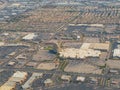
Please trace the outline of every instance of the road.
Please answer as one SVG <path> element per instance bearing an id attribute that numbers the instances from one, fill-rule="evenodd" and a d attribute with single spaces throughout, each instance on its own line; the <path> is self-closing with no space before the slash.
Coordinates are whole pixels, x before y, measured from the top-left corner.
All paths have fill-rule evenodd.
<path id="1" fill-rule="evenodd" d="M 63 74 L 76 75 L 80 76 L 78 75 L 82 76 L 91 77 L 98 77 L 111 78 L 120 78 L 120 75 L 112 75 L 108 74 L 102 75 L 94 74 L 90 74 L 80 73 L 66 72 L 58 70 L 52 70 L 50 71 L 46 70 L 42 70 L 30 68 L 10 68 L 4 67 L 0 67 L 1 70 L 16 71 L 21 71 L 33 73 L 35 72 L 39 73 L 50 74 L 59 74 L 57 75 Z"/>

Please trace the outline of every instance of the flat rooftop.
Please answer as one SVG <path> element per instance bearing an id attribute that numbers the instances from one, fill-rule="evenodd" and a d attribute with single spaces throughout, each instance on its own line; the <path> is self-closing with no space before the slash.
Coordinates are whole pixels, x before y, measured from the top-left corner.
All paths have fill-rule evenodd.
<path id="1" fill-rule="evenodd" d="M 109 50 L 109 43 L 83 43 L 80 48 L 67 48 L 63 49 L 59 52 L 61 57 L 69 58 L 68 57 L 75 58 L 79 58 L 94 57 L 99 57 L 101 54 L 102 53 L 101 50 L 107 50 L 105 51 Z"/>

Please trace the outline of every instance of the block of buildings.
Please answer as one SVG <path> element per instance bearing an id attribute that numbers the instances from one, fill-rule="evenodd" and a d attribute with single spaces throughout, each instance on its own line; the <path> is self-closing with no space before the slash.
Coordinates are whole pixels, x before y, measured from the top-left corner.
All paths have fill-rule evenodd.
<path id="1" fill-rule="evenodd" d="M 29 89 L 30 87 L 31 89 L 31 86 L 34 80 L 36 80 L 36 79 L 41 77 L 42 79 L 43 74 L 41 73 L 33 73 L 31 77 L 26 81 L 24 85 L 22 85 L 22 88 L 25 90 Z"/>
<path id="2" fill-rule="evenodd" d="M 8 81 L 3 84 L 0 88 L 0 90 L 15 90 L 17 83 L 20 83 L 21 84 L 27 79 L 28 73 L 19 71 L 15 72 L 8 80 Z"/>
<path id="3" fill-rule="evenodd" d="M 95 57 L 99 58 L 103 50 L 104 51 L 108 51 L 109 49 L 109 43 L 83 43 L 81 47 L 79 48 L 67 48 L 63 49 L 59 52 L 61 57 L 70 58 L 84 58 L 82 59 L 89 57 Z"/>

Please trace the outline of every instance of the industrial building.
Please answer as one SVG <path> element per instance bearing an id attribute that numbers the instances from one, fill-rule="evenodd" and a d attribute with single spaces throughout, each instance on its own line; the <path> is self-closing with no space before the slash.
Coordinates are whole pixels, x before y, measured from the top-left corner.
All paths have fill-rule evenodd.
<path id="1" fill-rule="evenodd" d="M 44 82 L 45 86 L 48 87 L 53 85 L 54 84 L 52 80 L 50 79 L 46 79 Z"/>
<path id="2" fill-rule="evenodd" d="M 77 76 L 76 81 L 79 82 L 84 82 L 85 81 L 85 77 L 79 76 Z"/>
<path id="3" fill-rule="evenodd" d="M 32 40 L 38 36 L 34 33 L 31 33 L 27 35 L 22 38 L 24 40 Z"/>
<path id="4" fill-rule="evenodd" d="M 120 42 L 118 42 L 120 41 L 116 42 L 113 44 L 115 48 L 113 48 L 113 58 L 116 58 L 114 57 L 120 58 Z"/>
<path id="5" fill-rule="evenodd" d="M 120 90 L 120 40 L 120 0 L 0 0 L 0 90 L 109 90 Z"/>
<path id="6" fill-rule="evenodd" d="M 113 56 L 116 57 L 120 57 L 120 49 L 118 48 L 116 49 L 114 49 L 114 51 Z"/>
<path id="7" fill-rule="evenodd" d="M 17 82 L 18 83 L 22 84 L 27 78 L 28 74 L 26 72 L 22 72 L 18 71 L 16 72 L 12 75 L 13 76 L 9 78 L 9 80 L 0 87 L 0 90 L 15 90 L 16 86 Z"/>
<path id="8" fill-rule="evenodd" d="M 95 57 L 99 58 L 103 50 L 104 51 L 108 51 L 109 49 L 109 43 L 83 43 L 81 47 L 79 49 L 77 48 L 78 49 L 74 48 L 67 48 L 63 49 L 59 52 L 61 57 L 70 58 L 82 58 L 83 59 L 89 57 Z"/>
<path id="9" fill-rule="evenodd" d="M 31 86 L 34 80 L 36 80 L 38 78 L 42 78 L 43 74 L 41 73 L 33 73 L 31 77 L 30 76 L 29 80 L 26 81 L 24 85 L 22 85 L 23 90 L 28 90 L 26 89 L 30 90 L 28 89 L 31 88 Z"/>
<path id="10" fill-rule="evenodd" d="M 71 81 L 72 77 L 69 75 L 62 75 L 61 78 L 63 81 L 69 81 L 67 82 Z"/>

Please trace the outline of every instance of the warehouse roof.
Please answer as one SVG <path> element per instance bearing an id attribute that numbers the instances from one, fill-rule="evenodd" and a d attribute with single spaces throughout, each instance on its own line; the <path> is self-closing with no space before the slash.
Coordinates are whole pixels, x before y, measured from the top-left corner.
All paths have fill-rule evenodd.
<path id="1" fill-rule="evenodd" d="M 85 81 L 85 77 L 78 76 L 76 79 L 78 81 L 83 81 L 81 82 Z"/>
<path id="2" fill-rule="evenodd" d="M 31 40 L 35 38 L 36 37 L 38 36 L 34 33 L 31 33 L 23 37 L 24 40 Z"/>
<path id="3" fill-rule="evenodd" d="M 99 57 L 101 55 L 101 51 L 99 50 L 108 50 L 109 48 L 109 43 L 83 43 L 81 47 L 79 48 L 67 48 L 60 50 L 62 51 L 58 53 L 60 53 L 60 56 L 66 57 L 67 58 L 68 57 L 75 58 L 79 58 L 94 57 Z"/>
<path id="4" fill-rule="evenodd" d="M 43 76 L 43 74 L 41 73 L 33 73 L 31 77 L 30 77 L 28 81 L 26 81 L 24 85 L 22 85 L 23 90 L 24 89 L 28 89 L 27 88 L 31 87 L 32 82 L 38 77 L 38 78 Z"/>
<path id="5" fill-rule="evenodd" d="M 0 87 L 0 90 L 11 90 L 15 89 L 16 85 L 17 82 L 21 83 L 21 81 L 23 81 L 27 78 L 25 78 L 27 74 L 28 73 L 24 72 L 16 71 L 18 72 L 14 73 L 12 77 L 10 77 L 10 79 L 4 84 Z"/>
<path id="6" fill-rule="evenodd" d="M 12 86 L 4 85 L 0 87 L 0 90 L 13 90 L 15 88 Z"/>
<path id="7" fill-rule="evenodd" d="M 101 53 L 99 50 L 85 49 L 78 49 L 72 48 L 68 48 L 61 51 L 63 52 L 60 52 L 60 56 L 63 56 L 67 58 L 67 57 L 76 58 L 85 58 L 90 56 L 93 57 L 99 57 Z"/>
<path id="8" fill-rule="evenodd" d="M 45 84 L 52 83 L 54 82 L 50 79 L 46 79 L 44 82 Z"/>
<path id="9" fill-rule="evenodd" d="M 62 75 L 61 78 L 62 80 L 66 80 L 70 81 L 71 80 L 71 76 L 69 75 Z"/>
<path id="10" fill-rule="evenodd" d="M 27 76 L 27 73 L 26 72 L 16 71 L 18 72 L 14 73 L 12 77 L 25 78 L 23 77 Z"/>
<path id="11" fill-rule="evenodd" d="M 116 57 L 114 56 L 120 57 L 120 49 L 114 49 L 114 50 L 113 56 Z"/>

